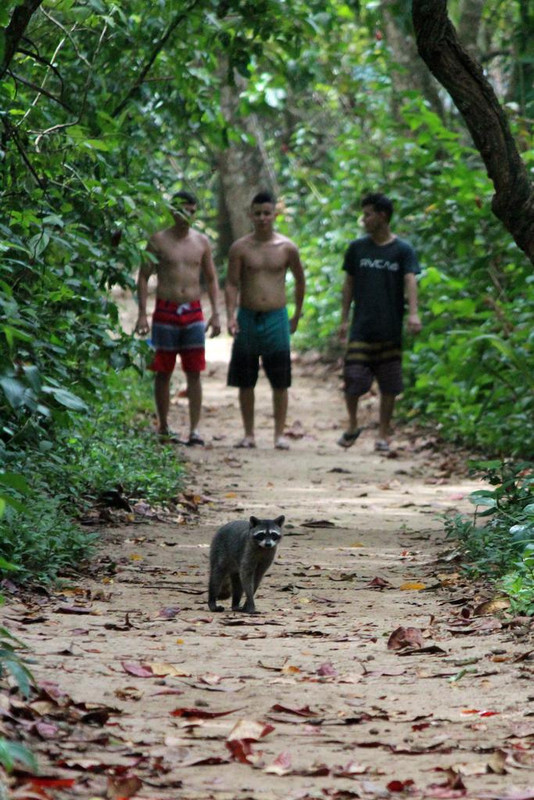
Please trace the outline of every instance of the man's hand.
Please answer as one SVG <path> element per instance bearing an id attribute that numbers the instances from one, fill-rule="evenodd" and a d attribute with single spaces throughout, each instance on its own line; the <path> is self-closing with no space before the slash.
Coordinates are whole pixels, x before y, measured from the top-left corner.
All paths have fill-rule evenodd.
<path id="1" fill-rule="evenodd" d="M 239 328 L 237 320 L 235 316 L 233 317 L 229 317 L 227 325 L 228 332 L 230 336 L 235 337 L 239 332 Z"/>
<path id="2" fill-rule="evenodd" d="M 293 316 L 290 320 L 290 334 L 291 334 L 295 333 L 298 327 L 299 320 L 299 316 Z"/>
<path id="3" fill-rule="evenodd" d="M 219 317 L 219 313 L 214 313 L 207 322 L 206 327 L 206 333 L 211 327 L 211 333 L 210 338 L 213 338 L 217 336 L 221 333 L 221 326 Z"/>
<path id="4" fill-rule="evenodd" d="M 408 331 L 413 334 L 416 334 L 420 332 L 422 328 L 422 324 L 418 314 L 409 314 L 407 322 Z"/>
<path id="5" fill-rule="evenodd" d="M 138 319 L 135 326 L 134 332 L 142 336 L 146 335 L 149 331 L 149 326 L 146 314 L 139 314 Z"/>
<path id="6" fill-rule="evenodd" d="M 348 321 L 342 321 L 340 325 L 338 334 L 340 341 L 345 342 L 346 342 L 348 333 Z"/>

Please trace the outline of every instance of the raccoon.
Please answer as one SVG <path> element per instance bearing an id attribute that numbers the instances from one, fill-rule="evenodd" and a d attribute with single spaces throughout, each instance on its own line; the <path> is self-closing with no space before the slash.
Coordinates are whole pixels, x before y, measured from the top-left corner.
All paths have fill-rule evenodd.
<path id="1" fill-rule="evenodd" d="M 264 575 L 273 562 L 278 544 L 282 536 L 282 526 L 286 518 L 282 515 L 273 520 L 269 519 L 261 519 L 251 516 L 249 521 L 239 520 L 225 524 L 214 535 L 210 550 L 210 568 L 208 604 L 211 611 L 224 611 L 223 606 L 217 604 L 217 600 L 232 597 L 232 610 L 240 610 L 252 614 L 257 613 L 254 601 L 254 595 Z M 241 609 L 240 602 L 244 591 L 246 600 Z"/>

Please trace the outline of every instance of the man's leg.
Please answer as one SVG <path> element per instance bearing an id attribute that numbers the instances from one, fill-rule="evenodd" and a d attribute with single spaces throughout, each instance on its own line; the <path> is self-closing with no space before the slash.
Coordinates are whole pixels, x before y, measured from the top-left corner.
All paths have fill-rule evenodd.
<path id="1" fill-rule="evenodd" d="M 186 372 L 187 389 L 187 393 L 189 408 L 190 435 L 196 432 L 201 417 L 202 395 L 202 387 L 201 383 L 200 372 Z"/>
<path id="2" fill-rule="evenodd" d="M 245 437 L 245 441 L 254 442 L 254 423 L 255 401 L 255 396 L 254 387 L 239 388 L 239 401 Z"/>
<path id="3" fill-rule="evenodd" d="M 380 440 L 387 441 L 391 433 L 391 420 L 392 420 L 396 397 L 392 394 L 387 394 L 381 393 L 379 404 L 379 433 L 378 435 Z"/>
<path id="4" fill-rule="evenodd" d="M 166 433 L 168 430 L 168 416 L 170 404 L 170 386 L 172 373 L 162 372 L 156 372 L 155 376 L 154 389 L 156 411 L 158 420 L 158 433 Z"/>
<path id="5" fill-rule="evenodd" d="M 288 389 L 279 389 L 273 388 L 272 392 L 273 398 L 274 433 L 275 446 L 279 446 L 284 433 L 288 407 Z M 279 448 L 283 450 L 288 448 Z"/>
<path id="6" fill-rule="evenodd" d="M 347 434 L 352 435 L 356 432 L 358 427 L 357 422 L 357 415 L 359 399 L 359 396 L 349 394 L 345 392 L 345 401 L 348 414 L 348 423 Z"/>

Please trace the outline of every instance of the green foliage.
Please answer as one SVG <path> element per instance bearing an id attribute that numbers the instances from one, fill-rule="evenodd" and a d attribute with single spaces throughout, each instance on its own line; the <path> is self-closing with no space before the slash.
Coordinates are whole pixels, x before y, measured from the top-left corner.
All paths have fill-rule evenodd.
<path id="1" fill-rule="evenodd" d="M 4 680 L 8 672 L 14 680 L 22 694 L 26 697 L 28 697 L 34 681 L 32 674 L 27 666 L 24 658 L 20 656 L 18 650 L 25 646 L 5 628 L 0 626 L 0 679 Z"/>
<path id="2" fill-rule="evenodd" d="M 17 567 L 14 580 L 24 582 L 35 578 L 44 583 L 53 581 L 67 569 L 80 568 L 90 555 L 96 536 L 79 528 L 65 511 L 59 498 L 47 496 L 44 490 L 35 490 L 26 501 L 27 505 L 24 511 L 8 510 L 0 522 L 0 552 L 4 558 Z M 0 564 L 0 575 L 3 570 Z"/>
<path id="3" fill-rule="evenodd" d="M 473 519 L 458 517 L 445 521 L 448 535 L 460 541 L 468 572 L 476 577 L 485 576 L 499 582 L 503 589 L 510 597 L 513 610 L 519 613 L 534 614 L 534 465 L 528 462 L 514 463 L 491 461 L 473 465 L 494 488 L 475 491 L 468 497 L 475 507 Z"/>
<path id="4" fill-rule="evenodd" d="M 34 684 L 34 679 L 25 660 L 18 651 L 26 647 L 4 627 L 0 627 L 0 679 L 3 683 L 9 674 L 25 697 L 29 697 L 31 688 Z M 19 743 L 0 738 L 0 765 L 9 773 L 18 765 L 32 771 L 37 769 L 36 759 L 28 749 Z M 0 797 L 2 788 L 0 784 Z"/>
<path id="5" fill-rule="evenodd" d="M 57 433 L 53 450 L 29 449 L 10 454 L 14 472 L 4 473 L 4 493 L 7 504 L 0 522 L 0 574 L 10 569 L 16 569 L 12 579 L 18 582 L 33 580 L 49 582 L 82 566 L 92 554 L 97 540 L 96 535 L 79 526 L 75 520 L 107 491 L 117 490 L 132 502 L 140 498 L 152 503 L 163 503 L 178 493 L 183 469 L 172 448 L 160 445 L 152 430 L 150 416 L 145 412 L 152 404 L 149 382 L 141 380 L 136 370 L 109 376 L 106 389 L 99 401 L 86 415 L 72 419 L 69 428 Z M 19 477 L 22 472 L 29 476 L 27 483 Z"/>

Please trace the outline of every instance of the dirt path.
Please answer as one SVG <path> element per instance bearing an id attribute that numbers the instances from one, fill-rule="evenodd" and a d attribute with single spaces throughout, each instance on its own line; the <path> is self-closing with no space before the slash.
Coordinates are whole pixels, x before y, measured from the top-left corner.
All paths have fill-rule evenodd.
<path id="1" fill-rule="evenodd" d="M 280 800 L 312 798 L 489 797 L 534 797 L 534 740 L 531 633 L 496 616 L 473 613 L 486 598 L 458 576 L 454 562 L 439 557 L 448 550 L 439 514 L 469 508 L 465 497 L 475 486 L 453 469 L 462 460 L 437 452 L 430 441 L 398 431 L 396 459 L 374 454 L 372 429 L 347 453 L 335 446 L 345 417 L 336 373 L 314 365 L 296 364 L 289 415 L 292 450 L 284 453 L 273 449 L 269 390 L 263 378 L 258 389 L 258 450 L 244 451 L 232 448 L 241 431 L 235 391 L 224 387 L 228 340 L 222 338 L 209 344 L 202 431 L 210 442 L 206 449 L 185 449 L 188 471 L 186 489 L 175 515 L 135 520 L 104 530 L 99 573 L 70 590 L 33 605 L 13 602 L 3 611 L 12 631 L 35 649 L 37 675 L 45 687 L 39 699 L 16 712 L 46 776 L 66 783 L 32 787 L 52 798 L 234 799 Z M 277 560 L 257 594 L 258 616 L 208 612 L 206 597 L 208 545 L 217 526 L 236 517 L 269 516 L 285 513 L 288 523 Z M 400 627 L 416 629 L 413 650 L 388 649 L 389 636 Z M 185 400 L 173 405 L 174 427 L 186 429 Z M 368 425 L 376 418 L 374 398 L 365 403 Z M 12 797 L 44 797 L 27 791 Z"/>

